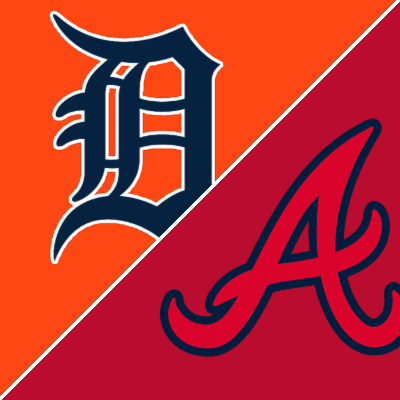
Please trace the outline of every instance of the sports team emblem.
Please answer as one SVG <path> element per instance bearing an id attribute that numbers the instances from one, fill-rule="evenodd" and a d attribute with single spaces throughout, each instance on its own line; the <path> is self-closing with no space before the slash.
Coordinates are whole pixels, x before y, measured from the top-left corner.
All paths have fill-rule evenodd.
<path id="1" fill-rule="evenodd" d="M 380 123 L 376 120 L 368 120 L 342 135 L 318 155 L 299 176 L 285 195 L 271 217 L 252 252 L 247 263 L 233 270 L 217 282 L 208 295 L 205 305 L 211 316 L 198 316 L 187 308 L 179 291 L 173 290 L 166 295 L 161 306 L 161 321 L 165 332 L 173 343 L 189 353 L 207 356 L 217 355 L 228 351 L 242 341 L 256 323 L 272 295 L 276 291 L 298 287 L 314 285 L 317 291 L 319 301 L 331 326 L 343 341 L 357 351 L 368 354 L 382 354 L 392 351 L 400 345 L 400 284 L 394 282 L 387 285 L 384 292 L 385 304 L 382 314 L 374 319 L 365 314 L 353 295 L 347 278 L 366 268 L 379 257 L 386 245 L 389 235 L 389 216 L 384 206 L 374 200 L 366 205 L 361 225 L 351 236 L 345 237 L 345 226 L 350 200 L 357 180 L 365 161 L 381 131 Z M 309 252 L 293 253 L 296 243 L 308 223 L 309 229 Z"/>
<path id="2" fill-rule="evenodd" d="M 181 25 L 157 35 L 141 39 L 110 39 L 91 34 L 73 25 L 57 13 L 52 13 L 52 20 L 59 33 L 73 46 L 83 53 L 100 61 L 87 77 L 82 90 L 70 94 L 60 101 L 54 110 L 54 118 L 61 120 L 73 114 L 81 114 L 82 118 L 67 125 L 55 136 L 54 145 L 57 149 L 63 149 L 72 144 L 81 143 L 82 163 L 81 182 L 69 199 L 73 206 L 61 219 L 54 234 L 51 249 L 52 262 L 57 262 L 63 250 L 73 236 L 86 227 L 99 223 L 112 222 L 134 226 L 156 236 L 160 236 L 214 181 L 214 79 L 222 63 L 210 56 L 198 45 L 185 26 Z M 184 175 L 183 190 L 176 192 L 156 203 L 129 193 L 137 182 L 142 168 L 141 149 L 153 147 L 184 149 Z M 177 98 L 157 99 L 143 97 L 143 88 L 146 72 L 150 65 L 156 65 L 171 60 L 178 64 L 184 75 L 182 95 Z M 143 112 L 158 115 L 167 115 L 180 112 L 183 119 L 183 135 L 175 132 L 142 132 Z M 115 154 L 110 154 L 109 145 L 107 93 L 110 87 L 116 89 L 117 96 Z M 106 171 L 116 171 L 117 177 L 110 192 L 104 195 L 95 194 L 104 181 Z M 117 73 L 121 67 L 129 67 L 122 75 Z"/>
<path id="3" fill-rule="evenodd" d="M 178 400 L 301 399 L 370 400 L 399 398 L 398 375 L 400 356 L 400 290 L 399 123 L 400 61 L 398 54 L 400 14 L 400 0 L 363 1 L 359 0 L 232 3 L 164 1 L 108 3 L 59 1 L 56 12 L 50 2 L 4 2 L 3 146 L 2 247 L 0 302 L 1 342 L 0 400 L 174 399 Z"/>

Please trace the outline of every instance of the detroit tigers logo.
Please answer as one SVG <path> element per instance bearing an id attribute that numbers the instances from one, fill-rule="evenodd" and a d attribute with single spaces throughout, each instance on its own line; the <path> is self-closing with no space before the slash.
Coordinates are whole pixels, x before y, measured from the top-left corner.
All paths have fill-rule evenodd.
<path id="1" fill-rule="evenodd" d="M 157 35 L 139 39 L 116 39 L 101 37 L 80 29 L 56 13 L 52 13 L 53 24 L 64 39 L 81 52 L 100 61 L 98 65 L 88 75 L 81 90 L 68 95 L 54 108 L 54 119 L 62 119 L 74 114 L 81 114 L 81 120 L 70 123 L 57 134 L 53 144 L 58 150 L 80 142 L 82 155 L 81 180 L 77 190 L 70 196 L 70 202 L 73 206 L 61 219 L 54 234 L 51 249 L 51 258 L 53 263 L 57 262 L 68 242 L 82 229 L 97 223 L 119 223 L 136 227 L 156 237 L 161 235 L 214 181 L 214 77 L 223 64 L 204 51 L 195 41 L 185 26 L 181 25 Z M 129 194 L 138 179 L 142 166 L 141 150 L 152 147 L 181 149 L 183 153 L 183 190 L 174 193 L 157 203 Z M 148 67 L 170 60 L 175 61 L 184 75 L 182 93 L 179 98 L 156 99 L 143 97 L 143 83 Z M 183 116 L 183 135 L 175 132 L 153 132 L 147 135 L 141 132 L 143 112 L 165 115 L 181 112 Z M 116 89 L 118 97 L 116 115 L 119 124 L 116 134 L 116 154 L 110 156 L 108 151 L 107 120 L 107 92 L 110 87 Z M 103 195 L 95 194 L 104 180 L 105 175 L 108 170 L 115 171 L 117 178 L 110 193 Z M 123 75 L 117 74 L 121 66 L 129 67 Z"/>
<path id="2" fill-rule="evenodd" d="M 366 354 L 382 354 L 392 351 L 400 345 L 400 286 L 397 282 L 387 285 L 384 292 L 384 308 L 380 316 L 374 319 L 366 315 L 357 302 L 349 285 L 348 278 L 367 267 L 376 260 L 385 248 L 389 235 L 389 216 L 384 206 L 376 202 L 369 202 L 365 208 L 361 226 L 351 235 L 345 238 L 345 223 L 353 190 L 364 163 L 381 131 L 380 123 L 375 120 L 368 120 L 342 135 L 318 155 L 299 176 L 282 199 L 265 227 L 246 264 L 234 269 L 215 284 L 204 303 L 211 316 L 199 316 L 191 312 L 185 305 L 182 294 L 175 289 L 167 293 L 162 303 L 160 313 L 163 328 L 170 340 L 182 350 L 196 355 L 211 356 L 225 353 L 240 343 L 254 326 L 275 291 L 311 285 L 315 286 L 319 301 L 330 324 L 340 338 L 353 349 Z M 309 252 L 293 253 L 296 243 L 307 223 L 309 227 Z"/>

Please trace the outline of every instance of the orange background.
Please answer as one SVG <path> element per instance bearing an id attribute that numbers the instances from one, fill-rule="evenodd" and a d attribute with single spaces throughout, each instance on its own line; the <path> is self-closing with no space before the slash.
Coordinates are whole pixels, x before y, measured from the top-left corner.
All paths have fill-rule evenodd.
<path id="1" fill-rule="evenodd" d="M 157 33 L 184 22 L 194 37 L 206 51 L 224 63 L 216 78 L 216 175 L 220 175 L 309 87 L 393 2 L 388 0 L 364 1 L 359 0 L 313 1 L 214 2 L 161 1 L 141 2 L 124 1 L 112 4 L 95 1 L 30 2 L 3 5 L 2 19 L 2 133 L 2 226 L 0 284 L 0 393 L 7 389 L 106 289 L 153 243 L 153 239 L 145 234 L 127 226 L 106 224 L 94 226 L 78 234 L 67 247 L 57 265 L 50 263 L 50 246 L 53 233 L 60 219 L 70 206 L 67 200 L 78 184 L 80 177 L 80 145 L 74 145 L 63 151 L 53 149 L 53 138 L 65 123 L 52 121 L 52 110 L 59 100 L 70 92 L 80 89 L 86 76 L 97 62 L 80 53 L 64 41 L 51 24 L 49 15 L 54 9 L 77 25 L 91 32 L 112 37 L 137 37 Z M 144 162 L 143 175 L 136 190 L 148 195 L 161 196 L 153 186 L 153 179 L 160 178 L 160 166 L 154 152 Z M 162 189 L 167 191 L 178 184 L 176 178 L 178 170 L 176 154 L 163 153 L 164 160 L 172 159 L 175 181 Z M 165 83 L 158 78 L 152 81 L 162 94 Z"/>

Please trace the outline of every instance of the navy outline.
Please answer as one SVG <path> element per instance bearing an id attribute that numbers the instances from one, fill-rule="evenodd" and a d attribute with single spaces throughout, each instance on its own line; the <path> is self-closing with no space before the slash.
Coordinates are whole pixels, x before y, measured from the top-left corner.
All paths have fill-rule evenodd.
<path id="1" fill-rule="evenodd" d="M 317 237 L 317 217 L 319 196 L 311 204 L 300 219 L 287 243 L 279 261 L 278 264 L 290 263 L 318 258 Z M 309 241 L 309 250 L 304 252 L 293 253 L 296 244 L 307 225 L 309 223 L 308 243 Z"/>
<path id="2" fill-rule="evenodd" d="M 210 316 L 199 316 L 190 311 L 185 305 L 182 294 L 177 290 L 171 290 L 165 296 L 161 305 L 160 312 L 161 324 L 167 336 L 175 346 L 188 353 L 200 356 L 214 356 L 223 354 L 234 348 L 244 339 L 254 326 L 265 308 L 273 292 L 293 288 L 309 286 L 315 286 L 318 298 L 327 320 L 335 332 L 343 342 L 353 349 L 364 354 L 374 355 L 385 354 L 394 350 L 400 345 L 400 335 L 391 343 L 385 346 L 373 348 L 359 344 L 346 334 L 335 318 L 329 306 L 323 287 L 321 277 L 310 278 L 267 285 L 263 295 L 253 313 L 240 332 L 230 341 L 220 347 L 209 349 L 198 348 L 185 343 L 173 332 L 168 319 L 168 311 L 171 301 L 175 298 L 178 309 L 187 318 L 199 324 L 211 324 L 222 318 L 230 309 L 237 297 L 216 306 L 212 305 L 220 290 L 230 281 L 239 275 L 252 269 L 273 229 L 287 205 L 300 187 L 308 177 L 326 158 L 343 144 L 360 133 L 372 127 L 372 131 L 357 159 L 346 186 L 339 211 L 336 236 L 336 250 L 341 250 L 356 242 L 366 231 L 370 223 L 373 209 L 379 213 L 382 223 L 381 236 L 377 245 L 368 257 L 358 264 L 339 273 L 339 278 L 342 285 L 342 289 L 351 308 L 358 318 L 365 324 L 372 327 L 382 324 L 388 317 L 392 308 L 393 299 L 391 295 L 394 290 L 400 295 L 400 284 L 392 282 L 387 285 L 384 291 L 384 307 L 381 315 L 376 318 L 371 318 L 367 316 L 358 304 L 352 292 L 347 278 L 366 268 L 377 259 L 384 249 L 388 240 L 390 228 L 389 217 L 387 211 L 380 203 L 373 201 L 366 205 L 362 221 L 358 229 L 346 239 L 344 233 L 345 224 L 350 201 L 356 182 L 367 157 L 381 132 L 381 123 L 375 119 L 369 119 L 346 132 L 321 151 L 301 173 L 287 191 L 269 219 L 252 252 L 247 263 L 234 269 L 221 278 L 211 289 L 205 301 L 205 307 Z M 312 229 L 310 223 L 310 250 L 314 249 Z M 305 214 L 311 209 L 310 205 Z"/>

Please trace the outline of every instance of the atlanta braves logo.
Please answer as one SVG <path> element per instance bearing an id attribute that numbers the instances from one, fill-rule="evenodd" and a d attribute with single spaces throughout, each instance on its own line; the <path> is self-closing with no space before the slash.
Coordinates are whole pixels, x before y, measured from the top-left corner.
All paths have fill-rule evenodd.
<path id="1" fill-rule="evenodd" d="M 69 199 L 73 206 L 62 218 L 54 234 L 51 249 L 51 261 L 56 263 L 68 242 L 82 229 L 97 223 L 120 223 L 138 228 L 155 237 L 159 236 L 214 182 L 214 152 L 213 148 L 214 132 L 214 76 L 223 65 L 204 51 L 197 43 L 183 24 L 162 33 L 141 39 L 118 39 L 102 37 L 92 34 L 73 25 L 59 14 L 52 13 L 53 24 L 66 41 L 85 54 L 100 61 L 87 77 L 82 90 L 69 94 L 55 107 L 53 115 L 55 119 L 61 120 L 73 114 L 81 114 L 81 120 L 70 123 L 57 134 L 54 143 L 55 149 L 63 149 L 72 144 L 81 143 L 82 153 L 82 169 L 81 180 L 77 189 Z M 141 149 L 156 148 L 175 148 L 184 151 L 182 190 L 173 192 L 158 203 L 130 194 L 137 181 L 142 169 Z M 169 61 L 173 61 L 183 71 L 182 96 L 175 98 L 158 99 L 143 96 L 144 78 L 149 67 Z M 180 113 L 183 117 L 183 135 L 176 132 L 152 132 L 144 134 L 142 128 L 143 113 L 165 115 Z M 110 87 L 116 89 L 118 109 L 116 113 L 116 154 L 110 155 L 108 151 L 108 124 L 107 93 Z M 96 194 L 108 170 L 116 170 L 117 178 L 110 193 L 103 195 Z M 121 67 L 129 67 L 124 74 L 117 74 Z"/>
<path id="2" fill-rule="evenodd" d="M 163 328 L 170 340 L 182 350 L 196 355 L 211 356 L 225 353 L 240 343 L 253 328 L 272 295 L 276 291 L 304 286 L 314 285 L 321 305 L 330 324 L 341 339 L 353 349 L 366 354 L 382 354 L 392 351 L 400 345 L 400 284 L 391 282 L 384 290 L 385 305 L 381 315 L 374 320 L 366 315 L 358 304 L 350 288 L 348 277 L 367 267 L 379 257 L 386 245 L 389 235 L 389 219 L 387 211 L 380 203 L 370 201 L 365 208 L 361 225 L 352 235 L 345 237 L 345 223 L 353 190 L 363 165 L 381 131 L 380 123 L 375 120 L 368 120 L 344 134 L 325 149 L 306 167 L 287 192 L 272 215 L 253 250 L 247 263 L 230 272 L 214 285 L 207 298 L 205 304 L 210 316 L 199 316 L 193 313 L 185 306 L 182 294 L 174 289 L 167 293 L 161 305 L 161 320 Z M 309 252 L 293 253 L 296 243 L 307 223 L 309 227 Z"/>

